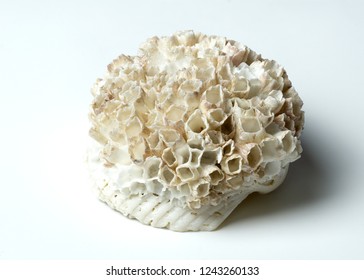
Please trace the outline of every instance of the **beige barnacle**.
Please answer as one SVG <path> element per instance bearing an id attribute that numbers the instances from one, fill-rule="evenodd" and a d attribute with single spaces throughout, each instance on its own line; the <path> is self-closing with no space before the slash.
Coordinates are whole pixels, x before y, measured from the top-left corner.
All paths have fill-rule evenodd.
<path id="1" fill-rule="evenodd" d="M 226 175 L 233 175 L 241 173 L 243 161 L 242 163 L 243 158 L 238 154 L 233 154 L 229 156 L 223 158 L 221 162 L 221 167 L 223 171 L 224 171 Z"/>
<path id="2" fill-rule="evenodd" d="M 156 227 L 165 227 L 178 231 L 214 230 L 246 196 L 253 192 L 267 193 L 275 189 L 283 180 L 290 163 L 298 159 L 302 151 L 300 139 L 304 121 L 302 101 L 293 87 L 284 68 L 275 61 L 264 59 L 258 54 L 241 43 L 218 36 L 210 36 L 191 31 L 182 31 L 167 37 L 153 37 L 143 43 L 137 56 L 121 55 L 111 62 L 104 77 L 96 81 L 92 88 L 93 101 L 90 107 L 90 136 L 96 140 L 89 154 L 89 164 L 101 199 L 125 215 Z"/>
<path id="3" fill-rule="evenodd" d="M 183 121 L 184 117 L 184 116 L 186 113 L 186 107 L 182 105 L 183 106 L 179 105 L 171 104 L 167 110 L 165 116 L 166 118 L 172 125 L 177 122 L 182 121 Z"/>
<path id="4" fill-rule="evenodd" d="M 187 121 L 185 129 L 187 133 L 194 133 L 203 134 L 206 130 L 207 132 L 208 125 L 206 117 L 203 114 L 200 109 L 196 109 L 190 116 Z"/>
<path id="5" fill-rule="evenodd" d="M 145 140 L 142 138 L 139 139 L 135 138 L 131 141 L 130 140 L 129 149 L 129 154 L 132 161 L 136 164 L 141 164 L 143 163 L 145 159 L 146 145 Z"/>
<path id="6" fill-rule="evenodd" d="M 199 172 L 197 168 L 196 167 L 192 167 L 190 164 L 186 163 L 181 165 L 180 165 L 176 168 L 176 172 L 179 179 L 183 182 L 195 181 L 195 180 L 199 179 Z"/>
<path id="7" fill-rule="evenodd" d="M 224 180 L 225 174 L 218 166 L 214 165 L 208 165 L 202 169 L 202 173 L 203 177 L 206 180 L 212 184 L 210 185 L 216 185 L 220 182 Z"/>
<path id="8" fill-rule="evenodd" d="M 144 169 L 144 175 L 146 179 L 150 180 L 157 179 L 159 178 L 158 174 L 160 169 L 163 164 L 162 165 L 162 161 L 159 157 L 151 156 L 153 157 L 149 157 L 145 160 Z"/>
<path id="9" fill-rule="evenodd" d="M 252 171 L 256 169 L 261 164 L 263 156 L 260 148 L 258 144 L 252 143 L 250 143 L 245 145 L 240 149 L 240 152 L 243 159 L 245 172 L 246 171 Z"/>

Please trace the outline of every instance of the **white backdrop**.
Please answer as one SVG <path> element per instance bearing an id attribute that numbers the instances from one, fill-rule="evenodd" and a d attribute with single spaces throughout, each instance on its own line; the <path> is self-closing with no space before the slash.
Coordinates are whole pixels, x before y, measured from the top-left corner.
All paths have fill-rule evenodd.
<path id="1" fill-rule="evenodd" d="M 364 151 L 363 112 L 364 18 L 362 14 L 364 7 L 361 1 L 291 1 L 285 0 L 245 1 L 230 0 L 200 1 L 195 0 L 173 1 L 162 0 L 146 1 L 80 1 L 10 1 L 0 0 L 0 117 L 1 123 L 0 152 L 0 259 L 7 259 L 203 259 L 364 259 L 364 204 L 363 167 Z M 265 57 L 274 59 L 284 66 L 305 104 L 306 122 L 303 138 L 304 156 L 292 165 L 285 183 L 270 195 L 254 195 L 246 200 L 216 232 L 178 233 L 145 226 L 124 217 L 97 200 L 90 187 L 84 162 L 88 127 L 87 113 L 91 99 L 90 88 L 96 78 L 102 76 L 108 63 L 121 53 L 135 55 L 140 43 L 153 35 L 169 35 L 177 30 L 191 29 L 209 34 L 221 35 L 242 42 Z"/>

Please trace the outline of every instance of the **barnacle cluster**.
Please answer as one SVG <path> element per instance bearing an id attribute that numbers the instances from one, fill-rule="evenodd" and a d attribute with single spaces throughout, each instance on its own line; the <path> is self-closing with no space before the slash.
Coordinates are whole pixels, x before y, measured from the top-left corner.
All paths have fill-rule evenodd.
<path id="1" fill-rule="evenodd" d="M 232 194 L 242 191 L 250 193 L 256 191 L 267 192 L 274 189 L 282 180 L 289 163 L 298 159 L 302 151 L 299 138 L 303 127 L 302 101 L 291 84 L 283 67 L 272 60 L 265 59 L 241 43 L 218 36 L 209 36 L 191 31 L 183 31 L 168 37 L 153 37 L 141 45 L 139 56 L 121 55 L 110 64 L 104 78 L 98 79 L 92 89 L 93 99 L 90 115 L 92 126 L 89 133 L 98 142 L 96 158 L 105 174 L 102 182 L 98 182 L 101 197 L 115 208 L 120 208 L 114 197 L 121 196 L 125 200 L 133 196 L 154 195 L 188 211 L 221 204 Z M 121 209 L 127 216 L 131 211 Z"/>

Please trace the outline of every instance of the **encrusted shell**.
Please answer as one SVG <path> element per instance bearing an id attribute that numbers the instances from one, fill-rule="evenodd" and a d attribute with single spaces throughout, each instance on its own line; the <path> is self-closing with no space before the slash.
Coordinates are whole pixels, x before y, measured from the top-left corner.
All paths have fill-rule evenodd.
<path id="1" fill-rule="evenodd" d="M 166 227 L 178 231 L 214 230 L 248 194 L 257 191 L 264 193 L 271 191 L 282 182 L 290 163 L 298 159 L 302 150 L 299 138 L 303 127 L 304 115 L 301 109 L 303 103 L 289 80 L 285 70 L 273 60 L 265 59 L 240 43 L 221 37 L 186 31 L 177 33 L 169 37 L 153 37 L 141 45 L 139 56 L 120 56 L 111 63 L 104 78 L 98 79 L 92 89 L 94 98 L 90 112 L 91 127 L 90 134 L 97 142 L 90 151 L 89 162 L 101 199 L 124 214 L 156 227 Z"/>

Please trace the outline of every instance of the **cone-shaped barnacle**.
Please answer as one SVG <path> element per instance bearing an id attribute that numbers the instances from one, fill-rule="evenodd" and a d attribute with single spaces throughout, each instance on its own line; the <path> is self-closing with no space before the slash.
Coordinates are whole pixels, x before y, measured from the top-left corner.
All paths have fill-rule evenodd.
<path id="1" fill-rule="evenodd" d="M 142 138 L 137 140 L 135 137 L 131 142 L 130 140 L 129 148 L 129 152 L 131 160 L 136 164 L 140 164 L 144 162 L 145 156 L 146 146 L 145 141 L 146 143 L 145 139 Z"/>
<path id="2" fill-rule="evenodd" d="M 208 124 L 206 118 L 199 109 L 196 109 L 190 116 L 186 123 L 186 125 L 185 130 L 189 133 L 201 133 L 201 134 L 207 130 L 208 126 Z"/>
<path id="3" fill-rule="evenodd" d="M 158 173 L 162 165 L 162 161 L 159 157 L 151 156 L 153 157 L 149 157 L 145 160 L 144 169 L 144 173 L 145 179 L 151 180 L 156 179 L 158 179 Z"/>
<path id="4" fill-rule="evenodd" d="M 228 116 L 224 111 L 224 110 L 220 108 L 216 108 L 214 109 L 210 109 L 207 113 L 207 117 L 209 124 L 212 129 L 215 129 L 221 126 L 225 121 L 228 117 Z"/>
<path id="5" fill-rule="evenodd" d="M 221 107 L 222 104 L 224 100 L 224 93 L 220 84 L 215 86 L 210 87 L 202 94 L 200 106 L 202 112 L 206 113 L 209 109 L 217 108 Z"/>
<path id="6" fill-rule="evenodd" d="M 289 164 L 299 158 L 302 151 L 300 137 L 304 121 L 302 101 L 293 87 L 283 67 L 274 61 L 265 59 L 241 43 L 218 36 L 210 36 L 191 31 L 182 31 L 167 37 L 154 37 L 143 43 L 137 56 L 121 55 L 111 62 L 104 77 L 96 81 L 92 88 L 93 100 L 91 104 L 89 117 L 91 122 L 90 135 L 93 139 L 88 155 L 89 169 L 100 199 L 124 215 L 155 227 L 164 227 L 177 231 L 215 230 L 242 200 L 254 192 L 267 193 L 279 186 L 285 177 Z"/>
<path id="7" fill-rule="evenodd" d="M 208 165 L 202 169 L 202 174 L 207 181 L 211 183 L 211 185 L 218 185 L 218 183 L 224 180 L 225 174 L 218 166 L 214 165 Z"/>
<path id="8" fill-rule="evenodd" d="M 173 168 L 177 166 L 177 160 L 175 155 L 171 147 L 164 149 L 162 153 L 162 158 L 165 163 L 171 168 Z"/>
<path id="9" fill-rule="evenodd" d="M 174 145 L 178 142 L 182 141 L 180 134 L 174 129 L 161 129 L 159 132 L 160 138 L 168 148 Z"/>
<path id="10" fill-rule="evenodd" d="M 131 139 L 135 137 L 137 137 L 141 134 L 143 127 L 143 123 L 138 119 L 140 118 L 134 117 L 126 124 L 125 133 L 129 139 Z"/>
<path id="11" fill-rule="evenodd" d="M 207 135 L 205 137 L 204 141 L 206 144 L 210 144 L 212 143 L 213 145 L 220 146 L 225 144 L 225 139 L 224 139 L 222 134 L 221 131 L 211 130 L 209 131 L 207 131 Z"/>
<path id="12" fill-rule="evenodd" d="M 245 171 L 249 172 L 253 171 L 259 166 L 262 161 L 263 156 L 260 148 L 258 144 L 253 143 L 249 143 L 251 144 L 246 144 L 244 145 L 239 149 L 241 154 L 242 155 L 244 164 L 242 169 Z"/>
<path id="13" fill-rule="evenodd" d="M 150 133 L 148 137 L 146 139 L 148 146 L 153 152 L 155 154 L 161 154 L 165 147 L 164 143 L 160 137 L 159 136 L 159 131 L 155 131 L 151 133 Z"/>
<path id="14" fill-rule="evenodd" d="M 166 113 L 166 117 L 172 124 L 176 122 L 183 121 L 184 117 L 184 116 L 186 113 L 186 109 L 184 106 L 180 106 L 173 104 L 167 109 Z"/>
<path id="15" fill-rule="evenodd" d="M 182 182 L 186 182 L 193 181 L 197 180 L 199 177 L 199 173 L 197 168 L 191 166 L 187 163 L 185 164 L 179 165 L 176 169 L 176 171 L 177 175 Z"/>
<path id="16" fill-rule="evenodd" d="M 233 154 L 229 156 L 223 158 L 221 164 L 222 170 L 228 175 L 233 175 L 238 174 L 241 172 L 242 166 L 242 157 L 238 154 Z"/>
<path id="17" fill-rule="evenodd" d="M 177 185 L 180 181 L 177 177 L 177 176 L 176 172 L 172 169 L 165 165 L 160 169 L 159 173 L 159 177 L 164 185 L 168 185 L 169 186 L 173 185 L 173 186 Z"/>

